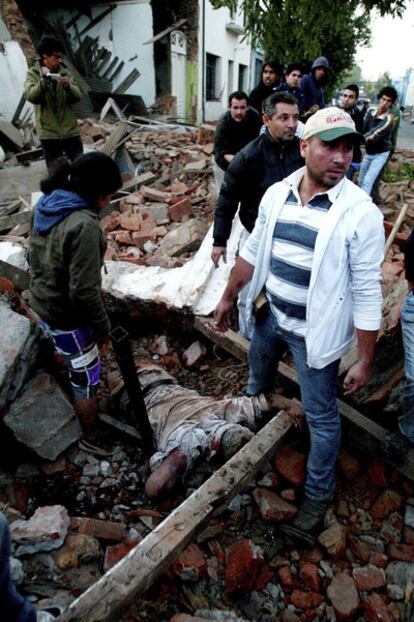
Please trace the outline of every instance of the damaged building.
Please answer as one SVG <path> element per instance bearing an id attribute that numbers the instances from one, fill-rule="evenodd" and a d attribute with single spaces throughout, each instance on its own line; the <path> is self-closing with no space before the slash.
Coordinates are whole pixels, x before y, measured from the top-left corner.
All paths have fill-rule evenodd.
<path id="1" fill-rule="evenodd" d="M 343 445 L 336 472 L 337 489 L 315 547 L 302 549 L 292 545 L 281 551 L 277 541 L 278 525 L 296 515 L 304 482 L 309 438 L 288 412 L 299 395 L 296 374 L 289 354 L 279 364 L 271 413 L 267 401 L 245 398 L 248 342 L 232 330 L 218 334 L 211 317 L 235 260 L 242 227 L 237 219 L 233 226 L 226 262 L 215 269 L 210 259 L 216 197 L 211 164 L 215 120 L 225 107 L 229 91 L 253 86 L 260 54 L 243 40 L 243 16 L 224 9 L 214 12 L 208 0 L 91 2 L 42 4 L 2 1 L 0 68 L 2 85 L 0 137 L 6 155 L 0 175 L 0 508 L 10 523 L 13 546 L 12 575 L 18 589 L 38 607 L 60 607 L 59 622 L 138 621 L 183 622 L 302 621 L 414 620 L 414 450 L 398 466 L 385 461 L 381 447 L 387 430 L 393 427 L 401 408 L 404 369 L 398 311 L 406 293 L 402 247 L 414 224 L 414 181 L 407 172 L 414 168 L 414 150 L 398 148 L 389 165 L 394 179 L 380 184 L 387 241 L 383 273 L 384 312 L 374 372 L 368 385 L 354 397 L 338 400 L 343 424 Z M 24 75 L 44 26 L 65 37 L 67 58 L 83 85 L 84 96 L 77 109 L 82 140 L 87 150 L 99 150 L 117 159 L 124 183 L 102 215 L 101 225 L 108 242 L 102 288 L 112 324 L 112 344 L 102 355 L 102 382 L 99 391 L 100 442 L 94 447 L 84 443 L 61 361 L 52 352 L 29 305 L 27 251 L 33 206 L 38 198 L 39 181 L 46 173 L 28 104 L 22 100 Z M 156 449 L 168 452 L 184 445 L 191 425 L 189 460 L 179 466 L 175 487 L 162 497 L 145 487 L 158 463 Z M 246 431 L 226 448 L 222 440 L 226 431 L 242 425 Z M 356 360 L 356 345 L 340 364 L 342 377 Z M 170 418 L 165 427 L 160 419 L 167 411 Z"/>

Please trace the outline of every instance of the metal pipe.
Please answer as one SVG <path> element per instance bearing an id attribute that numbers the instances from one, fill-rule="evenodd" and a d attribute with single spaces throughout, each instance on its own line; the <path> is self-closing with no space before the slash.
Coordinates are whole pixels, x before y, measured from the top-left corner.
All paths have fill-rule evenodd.
<path id="1" fill-rule="evenodd" d="M 131 406 L 131 410 L 135 426 L 141 434 L 143 440 L 144 450 L 149 456 L 154 452 L 154 442 L 152 429 L 149 420 L 141 387 L 137 373 L 129 339 L 129 335 L 125 329 L 121 326 L 117 326 L 111 331 L 110 336 L 114 352 L 120 369 L 124 384 Z"/>

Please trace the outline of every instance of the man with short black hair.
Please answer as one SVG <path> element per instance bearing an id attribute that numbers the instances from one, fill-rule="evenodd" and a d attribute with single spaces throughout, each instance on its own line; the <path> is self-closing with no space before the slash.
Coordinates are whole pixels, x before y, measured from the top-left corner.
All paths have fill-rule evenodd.
<path id="1" fill-rule="evenodd" d="M 81 99 L 82 93 L 81 88 L 67 70 L 63 62 L 64 50 L 62 43 L 53 37 L 45 36 L 41 40 L 37 49 L 39 57 L 28 71 L 24 91 L 27 100 L 34 104 L 36 129 L 42 146 L 47 166 L 50 168 L 54 161 L 61 156 L 65 156 L 72 161 L 84 153 L 80 133 L 75 114 L 70 106 Z"/>
<path id="2" fill-rule="evenodd" d="M 235 155 L 247 144 L 258 136 L 262 125 L 262 119 L 255 109 L 249 107 L 247 94 L 242 91 L 236 91 L 229 96 L 227 112 L 222 115 L 218 122 L 215 135 L 214 150 L 214 174 L 216 183 L 217 193 L 218 194 L 224 178 L 224 174 Z"/>
<path id="3" fill-rule="evenodd" d="M 344 88 L 341 99 L 342 107 L 351 117 L 355 124 L 356 129 L 359 133 L 363 133 L 363 124 L 364 118 L 362 112 L 358 109 L 357 104 L 359 96 L 359 87 L 355 84 L 350 84 Z M 358 143 L 354 147 L 354 151 L 352 163 L 348 170 L 347 177 L 352 181 L 354 175 L 360 168 L 362 157 L 361 149 Z"/>
<path id="4" fill-rule="evenodd" d="M 303 95 L 300 88 L 303 73 L 303 69 L 301 64 L 297 63 L 292 63 L 287 66 L 285 74 L 285 81 L 280 84 L 275 90 L 275 92 L 287 91 L 291 93 L 295 96 L 298 101 L 300 113 L 303 109 L 302 99 L 303 101 Z"/>
<path id="5" fill-rule="evenodd" d="M 373 112 L 368 112 L 364 120 L 364 132 L 366 153 L 361 164 L 359 179 L 359 186 L 370 195 L 374 184 L 390 155 L 392 134 L 394 126 L 392 107 L 398 96 L 397 92 L 393 86 L 387 86 L 382 88 L 378 95 L 378 108 Z"/>
<path id="6" fill-rule="evenodd" d="M 288 348 L 292 353 L 300 386 L 302 403 L 311 439 L 304 490 L 305 497 L 296 517 L 279 529 L 284 536 L 299 545 L 315 546 L 317 534 L 333 496 L 335 485 L 335 465 L 341 442 L 341 425 L 337 402 L 338 373 L 340 360 L 352 346 L 354 328 L 357 335 L 359 359 L 349 370 L 344 381 L 345 394 L 352 395 L 364 386 L 369 378 L 374 357 L 375 345 L 381 322 L 381 268 L 384 246 L 383 216 L 366 194 L 345 177 L 352 159 L 354 143 L 361 138 L 348 114 L 334 106 L 317 112 L 308 120 L 300 145 L 306 166 L 270 187 L 263 197 L 255 227 L 242 249 L 214 315 L 218 331 L 227 331 L 234 298 L 250 282 L 246 305 L 247 326 L 253 333 L 249 351 L 249 376 L 247 395 L 255 395 L 272 386 L 280 357 Z M 269 312 L 254 320 L 253 303 L 264 288 Z"/>
<path id="7" fill-rule="evenodd" d="M 233 159 L 226 172 L 216 207 L 213 236 L 214 240 L 211 258 L 216 268 L 221 256 L 226 262 L 226 247 L 231 231 L 233 221 L 240 203 L 239 216 L 244 229 L 240 241 L 240 248 L 255 225 L 260 201 L 268 187 L 298 169 L 303 163 L 299 148 L 299 139 L 295 136 L 299 115 L 297 99 L 290 92 L 281 92 L 272 94 L 265 102 L 263 119 L 266 126 L 266 131 L 243 148 Z M 242 336 L 247 336 L 244 324 L 243 293 L 239 298 L 239 331 Z"/>
<path id="8" fill-rule="evenodd" d="M 259 114 L 262 114 L 262 106 L 264 101 L 275 91 L 281 80 L 283 69 L 281 65 L 275 60 L 269 60 L 263 64 L 261 81 L 251 92 L 249 96 L 249 101 L 250 105 L 257 110 Z"/>

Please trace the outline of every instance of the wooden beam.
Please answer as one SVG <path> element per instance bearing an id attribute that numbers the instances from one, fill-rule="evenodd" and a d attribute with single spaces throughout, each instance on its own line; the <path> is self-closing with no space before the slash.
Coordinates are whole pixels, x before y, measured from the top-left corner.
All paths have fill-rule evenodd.
<path id="1" fill-rule="evenodd" d="M 384 257 L 386 256 L 388 251 L 392 244 L 399 230 L 401 225 L 405 218 L 408 209 L 408 205 L 406 202 L 402 207 L 399 214 L 389 235 L 386 241 L 384 252 Z"/>
<path id="2" fill-rule="evenodd" d="M 19 224 L 23 224 L 24 223 L 29 222 L 32 214 L 32 210 L 24 210 L 11 215 L 0 217 L 0 231 L 4 231 L 9 230 Z"/>
<path id="3" fill-rule="evenodd" d="M 143 45 L 147 45 L 155 42 L 160 39 L 174 30 L 178 28 L 188 21 L 187 18 L 183 18 L 178 21 L 169 27 L 159 33 L 150 39 L 144 42 Z"/>
<path id="4" fill-rule="evenodd" d="M 345 421 L 356 429 L 357 433 L 353 435 L 357 445 L 370 447 L 381 453 L 383 443 L 385 439 L 387 431 L 376 423 L 343 401 L 339 399 L 337 401 L 340 414 Z M 246 360 L 249 344 L 248 340 L 241 337 L 233 331 L 229 330 L 225 333 L 218 333 L 214 326 L 214 320 L 196 315 L 194 325 L 200 332 L 211 339 L 212 341 L 244 362 Z M 407 451 L 402 464 L 394 467 L 410 480 L 414 481 L 414 448 Z M 298 383 L 296 371 L 285 363 L 280 362 L 278 368 L 279 373 L 293 382 Z"/>
<path id="5" fill-rule="evenodd" d="M 194 534 L 210 517 L 229 503 L 231 499 L 242 491 L 260 470 L 263 464 L 271 457 L 290 428 L 292 423 L 287 414 L 281 411 L 238 452 L 147 536 L 125 557 L 69 606 L 68 610 L 57 619 L 58 622 L 110 622 L 117 619 L 121 610 L 129 605 L 149 588 L 157 578 L 165 572 L 193 538 Z"/>

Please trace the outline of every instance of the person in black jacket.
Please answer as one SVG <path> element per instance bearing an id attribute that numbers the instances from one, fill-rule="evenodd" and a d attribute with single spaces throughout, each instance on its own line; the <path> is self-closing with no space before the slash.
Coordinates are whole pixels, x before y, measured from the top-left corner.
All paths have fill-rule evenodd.
<path id="1" fill-rule="evenodd" d="M 285 73 L 285 81 L 281 83 L 277 88 L 276 86 L 275 92 L 287 91 L 291 93 L 295 96 L 298 101 L 299 107 L 301 114 L 303 110 L 303 103 L 302 105 L 303 95 L 300 86 L 303 74 L 303 69 L 301 63 L 292 63 L 287 66 Z"/>
<path id="2" fill-rule="evenodd" d="M 249 96 L 249 103 L 251 107 L 255 108 L 258 113 L 262 115 L 262 107 L 263 103 L 275 90 L 280 83 L 283 72 L 282 66 L 276 60 L 270 60 L 263 65 L 261 82 L 252 90 Z"/>
<path id="3" fill-rule="evenodd" d="M 355 84 L 350 84 L 344 88 L 342 95 L 342 102 L 341 100 L 342 107 L 351 117 L 355 124 L 356 129 L 359 133 L 363 134 L 364 117 L 363 113 L 358 109 L 357 104 L 359 96 L 359 87 Z M 352 162 L 347 174 L 347 176 L 351 181 L 355 173 L 360 167 L 362 156 L 360 145 L 355 143 Z"/>
<path id="4" fill-rule="evenodd" d="M 303 160 L 300 154 L 299 140 L 295 135 L 299 117 L 298 102 L 290 92 L 281 92 L 272 94 L 265 102 L 264 122 L 266 126 L 266 131 L 239 151 L 228 167 L 221 188 L 215 213 L 213 236 L 212 262 L 217 267 L 221 256 L 226 262 L 226 245 L 231 232 L 233 220 L 240 202 L 239 216 L 244 228 L 240 242 L 242 245 L 254 227 L 261 198 L 269 186 L 276 182 L 280 181 L 303 165 Z M 239 296 L 239 333 L 245 335 L 243 319 L 243 295 Z"/>
<path id="5" fill-rule="evenodd" d="M 214 147 L 214 172 L 217 189 L 217 193 L 219 192 L 224 176 L 229 164 L 237 153 L 248 143 L 258 136 L 263 123 L 261 116 L 257 113 L 255 109 L 249 107 L 247 94 L 242 91 L 235 91 L 229 97 L 228 111 L 220 118 L 216 129 Z"/>

